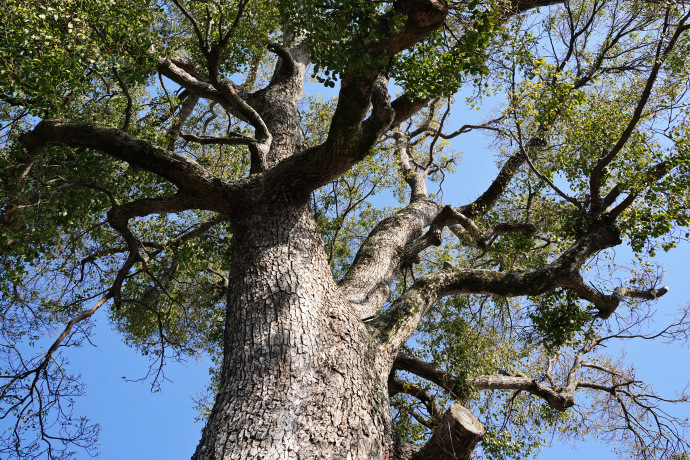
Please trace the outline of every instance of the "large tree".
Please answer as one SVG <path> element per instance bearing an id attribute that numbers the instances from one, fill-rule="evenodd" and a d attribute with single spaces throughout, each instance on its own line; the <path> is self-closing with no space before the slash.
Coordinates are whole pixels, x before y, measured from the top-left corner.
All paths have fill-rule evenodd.
<path id="1" fill-rule="evenodd" d="M 71 410 L 82 386 L 66 365 L 65 348 L 88 340 L 89 318 L 102 308 L 129 344 L 154 357 L 150 378 L 157 383 L 166 360 L 208 352 L 216 361 L 205 425 L 194 459 L 268 459 L 289 458 L 420 459 L 469 458 L 478 445 L 486 458 L 523 457 L 540 445 L 540 432 L 594 432 L 642 458 L 688 458 L 684 422 L 620 360 L 601 351 L 612 341 L 636 337 L 673 339 L 685 337 L 689 321 L 683 312 L 661 331 L 646 331 L 651 301 L 667 293 L 648 257 L 685 237 L 690 191 L 688 88 L 690 9 L 681 2 L 510 0 L 465 1 L 119 0 L 3 0 L 0 99 L 3 138 L 0 213 L 0 317 L 2 321 L 2 419 L 17 419 L 3 435 L 2 454 L 21 458 L 60 457 L 75 446 L 90 447 L 98 430 Z M 443 180 L 466 181 L 456 170 L 461 135 L 475 129 L 490 132 L 499 167 L 496 177 L 467 204 L 443 195 Z M 623 269 L 611 263 L 611 247 L 629 245 L 636 257 Z M 304 95 L 306 88 L 338 87 L 333 100 Z M 468 118 L 473 109 L 486 108 L 478 122 Z"/>

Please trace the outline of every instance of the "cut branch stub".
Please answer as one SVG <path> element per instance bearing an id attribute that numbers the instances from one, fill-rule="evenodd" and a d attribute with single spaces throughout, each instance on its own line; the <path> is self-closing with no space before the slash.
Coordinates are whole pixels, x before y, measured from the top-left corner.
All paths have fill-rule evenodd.
<path id="1" fill-rule="evenodd" d="M 465 407 L 454 403 L 444 415 L 429 441 L 413 458 L 413 460 L 457 460 L 470 459 L 478 442 L 482 439 L 485 433 L 483 425 Z"/>

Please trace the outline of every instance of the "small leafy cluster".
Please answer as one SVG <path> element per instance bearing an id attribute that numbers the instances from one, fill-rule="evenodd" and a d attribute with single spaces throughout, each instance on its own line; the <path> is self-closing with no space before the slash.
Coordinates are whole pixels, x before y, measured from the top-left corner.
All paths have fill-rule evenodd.
<path id="1" fill-rule="evenodd" d="M 472 1 L 466 7 L 462 5 L 452 10 L 448 28 L 441 29 L 431 34 L 423 41 L 393 59 L 389 67 L 390 76 L 404 89 L 420 97 L 431 98 L 447 96 L 453 94 L 462 84 L 467 75 L 486 75 L 489 71 L 487 65 L 485 52 L 500 26 L 500 20 L 495 10 L 487 10 L 480 8 L 477 1 Z"/>
<path id="2" fill-rule="evenodd" d="M 539 342 L 549 349 L 556 350 L 570 342 L 579 333 L 583 331 L 593 318 L 592 313 L 583 308 L 581 300 L 570 290 L 556 290 L 535 299 L 533 309 L 529 316 L 534 329 L 531 339 Z"/>
<path id="3" fill-rule="evenodd" d="M 289 19 L 284 34 L 295 40 L 304 40 L 314 66 L 314 74 L 319 81 L 330 87 L 334 87 L 336 82 L 346 71 L 358 74 L 366 74 L 370 68 L 387 64 L 375 46 L 385 35 L 386 27 L 381 19 L 382 7 L 378 3 L 365 0 L 332 1 L 306 0 L 293 1 L 287 0 L 279 2 L 282 14 Z M 393 27 L 399 26 L 402 18 L 392 18 Z"/>

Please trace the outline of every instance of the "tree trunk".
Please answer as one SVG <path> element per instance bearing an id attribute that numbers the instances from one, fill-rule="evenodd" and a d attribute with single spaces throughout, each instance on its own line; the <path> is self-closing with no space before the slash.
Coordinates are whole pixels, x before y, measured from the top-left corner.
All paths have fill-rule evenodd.
<path id="1" fill-rule="evenodd" d="M 484 426 L 465 408 L 455 403 L 447 411 L 436 428 L 433 435 L 420 451 L 414 456 L 412 460 L 471 460 L 475 447 L 485 434 Z"/>
<path id="2" fill-rule="evenodd" d="M 387 383 L 388 369 L 377 369 L 375 347 L 370 335 L 334 282 L 315 222 L 306 202 L 295 205 L 256 206 L 233 219 L 232 263 L 225 331 L 225 349 L 220 390 L 194 459 L 381 459 L 394 458 L 394 430 L 388 404 Z"/>

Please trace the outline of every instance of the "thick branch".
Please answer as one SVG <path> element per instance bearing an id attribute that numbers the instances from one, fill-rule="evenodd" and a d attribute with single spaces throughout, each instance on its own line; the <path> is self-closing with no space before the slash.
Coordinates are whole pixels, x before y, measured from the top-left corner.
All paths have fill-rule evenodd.
<path id="1" fill-rule="evenodd" d="M 456 398 L 458 397 L 458 384 L 462 383 L 454 376 L 446 372 L 427 362 L 421 360 L 410 355 L 398 353 L 394 360 L 391 373 L 400 370 L 410 372 L 418 376 L 435 384 L 449 392 Z"/>
<path id="2" fill-rule="evenodd" d="M 351 268 L 341 282 L 346 296 L 364 318 L 375 315 L 386 300 L 390 291 L 390 285 L 402 264 L 414 259 L 420 252 L 432 245 L 440 244 L 441 231 L 443 227 L 462 223 L 456 214 L 460 214 L 474 218 L 479 217 L 490 209 L 506 189 L 510 181 L 525 160 L 519 152 L 510 157 L 488 189 L 476 201 L 455 210 L 449 206 L 445 207 L 425 200 L 414 201 L 404 209 L 378 224 L 372 231 L 361 247 Z M 488 234 L 476 233 L 479 240 L 507 230 L 502 225 L 490 230 Z M 428 232 L 422 236 L 422 229 L 427 226 L 431 226 Z M 521 231 L 532 231 L 529 227 Z M 413 178 L 416 182 L 422 178 Z"/>
<path id="3" fill-rule="evenodd" d="M 393 364 L 393 371 L 402 370 L 410 372 L 443 388 L 456 398 L 463 393 L 462 386 L 470 385 L 479 390 L 516 390 L 525 391 L 541 398 L 548 402 L 556 410 L 563 411 L 574 405 L 574 398 L 572 393 L 561 390 L 556 390 L 540 383 L 533 379 L 523 376 L 495 375 L 482 375 L 470 377 L 463 381 L 448 373 L 437 368 L 433 365 L 411 356 L 403 354 L 398 354 Z"/>
<path id="4" fill-rule="evenodd" d="M 473 202 L 467 205 L 461 207 L 457 210 L 471 220 L 482 216 L 491 208 L 504 192 L 512 179 L 526 159 L 524 155 L 520 152 L 516 152 L 505 163 L 494 180 L 484 193 Z"/>
<path id="5" fill-rule="evenodd" d="M 303 136 L 298 105 L 303 93 L 303 87 L 305 72 L 309 61 L 308 56 L 299 44 L 288 49 L 281 48 L 276 45 L 270 45 L 268 49 L 279 56 L 271 81 L 267 86 L 246 97 L 247 103 L 262 117 L 272 136 L 272 141 L 265 153 L 264 164 L 261 169 L 252 164 L 252 173 L 272 168 L 286 158 L 293 155 L 303 149 Z"/>
<path id="6" fill-rule="evenodd" d="M 257 111 L 240 97 L 238 91 L 232 83 L 224 80 L 213 84 L 203 81 L 194 71 L 193 65 L 190 61 L 177 57 L 160 58 L 158 65 L 159 72 L 181 86 L 189 90 L 198 96 L 217 102 L 229 113 L 252 125 L 255 130 L 257 143 L 252 150 L 253 160 L 256 165 L 263 165 L 272 140 L 272 136 L 264 121 Z"/>
<path id="7" fill-rule="evenodd" d="M 361 317 L 365 318 L 375 315 L 387 299 L 390 292 L 390 286 L 398 272 L 402 259 L 401 249 L 407 244 L 420 236 L 424 227 L 429 225 L 440 209 L 440 205 L 427 200 L 419 200 L 412 203 L 400 211 L 376 225 L 360 248 L 350 269 L 340 281 L 342 291 Z"/>
<path id="8" fill-rule="evenodd" d="M 380 76 L 384 70 L 383 65 L 376 67 L 372 66 L 363 76 L 361 68 L 347 74 L 343 77 L 336 109 L 332 119 L 328 137 L 320 153 L 330 159 L 339 175 L 366 156 L 381 134 L 396 122 L 396 109 L 390 103 L 378 104 L 381 109 L 376 109 L 377 99 L 381 101 L 388 98 L 387 91 L 381 84 Z M 395 3 L 394 8 L 395 12 L 407 18 L 401 28 L 394 27 L 395 18 L 390 14 L 381 17 L 381 26 L 385 36 L 376 44 L 372 54 L 382 57 L 378 61 L 384 63 L 391 57 L 416 43 L 441 26 L 448 12 L 448 5 L 438 0 L 403 0 Z M 410 100 L 398 105 L 402 112 L 406 105 L 408 114 L 422 107 Z M 375 108 L 367 123 L 363 123 L 372 102 Z M 385 97 L 377 96 L 376 92 L 385 93 Z"/>
<path id="9" fill-rule="evenodd" d="M 411 165 L 408 149 L 409 147 L 409 138 L 403 133 L 397 130 L 394 134 L 396 149 L 396 154 L 398 158 L 403 177 L 405 181 L 409 186 L 411 190 L 411 196 L 410 201 L 422 199 L 428 199 L 428 194 L 425 181 L 426 175 L 413 169 Z"/>
<path id="10" fill-rule="evenodd" d="M 271 84 L 280 84 L 295 78 L 299 78 L 301 74 L 299 64 L 295 59 L 290 52 L 282 48 L 276 44 L 270 44 L 267 46 L 267 50 L 275 54 L 279 57 L 279 61 L 276 66 Z"/>
<path id="11" fill-rule="evenodd" d="M 131 254 L 135 256 L 137 260 L 141 260 L 139 249 L 140 244 L 131 232 L 128 226 L 129 219 L 146 216 L 153 214 L 180 212 L 194 207 L 194 198 L 189 195 L 182 195 L 178 194 L 170 197 L 150 198 L 141 199 L 120 205 L 114 206 L 108 211 L 107 217 L 109 225 L 123 236 Z"/>
<path id="12" fill-rule="evenodd" d="M 184 140 L 204 145 L 248 145 L 256 143 L 256 139 L 249 137 L 239 135 L 235 137 L 218 138 L 218 137 L 197 136 L 192 134 L 183 134 L 179 136 Z"/>
<path id="13" fill-rule="evenodd" d="M 35 145 L 24 145 L 15 161 L 14 167 L 5 169 L 0 179 L 4 179 L 3 176 L 13 179 L 5 191 L 6 203 L 0 205 L 0 230 L 2 227 L 18 230 L 18 223 L 22 221 L 22 216 L 25 210 L 25 206 L 20 200 L 20 195 L 25 185 L 36 158 L 40 151 L 39 147 Z"/>
<path id="14" fill-rule="evenodd" d="M 391 128 L 397 128 L 399 125 L 413 116 L 427 105 L 432 100 L 425 98 L 414 98 L 407 94 L 403 94 L 390 103 L 394 113 L 394 117 L 391 123 Z"/>
<path id="15" fill-rule="evenodd" d="M 385 131 L 407 119 L 427 104 L 428 100 L 414 98 L 405 94 L 391 103 L 381 76 L 385 69 L 381 67 L 370 67 L 367 73 L 361 71 L 346 73 L 342 80 L 337 106 L 331 121 L 328 137 L 324 143 L 285 160 L 271 169 L 276 175 L 268 181 L 279 185 L 281 177 L 289 177 L 291 181 L 291 192 L 301 191 L 304 196 L 316 189 L 336 179 L 368 154 Z M 448 11 L 448 4 L 435 0 L 406 0 L 395 3 L 394 10 L 407 18 L 402 28 L 393 27 L 394 19 L 388 16 L 381 17 L 382 38 L 375 46 L 375 51 L 382 57 L 381 62 L 421 40 L 443 24 Z M 470 205 L 472 209 L 464 213 L 472 219 L 486 210 L 503 191 L 505 186 L 524 159 L 517 156 L 511 158 L 490 190 L 478 200 Z M 553 3 L 536 1 L 510 10 L 508 15 L 544 4 Z M 372 107 L 371 116 L 365 121 L 366 116 Z"/>
<path id="16" fill-rule="evenodd" d="M 441 420 L 442 415 L 434 398 L 430 393 L 417 385 L 408 382 L 404 382 L 394 377 L 389 379 L 388 386 L 389 396 L 391 397 L 395 395 L 401 393 L 407 394 L 416 398 L 424 404 L 433 421 L 433 425 L 437 425 Z"/>
<path id="17" fill-rule="evenodd" d="M 578 240 L 556 260 L 541 269 L 530 272 L 515 272 L 505 273 L 487 270 L 473 269 L 458 269 L 450 266 L 421 278 L 391 305 L 389 309 L 369 323 L 370 327 L 377 332 L 386 352 L 394 354 L 410 336 L 425 313 L 436 301 L 444 296 L 460 293 L 485 294 L 507 296 L 539 295 L 559 287 L 571 288 L 579 295 L 593 302 L 603 316 L 613 311 L 620 301 L 618 297 L 595 295 L 588 291 L 578 271 L 588 258 L 600 250 L 615 246 L 621 243 L 618 226 L 609 225 L 592 229 L 589 233 Z"/>
<path id="18" fill-rule="evenodd" d="M 453 232 L 459 233 L 460 231 L 456 217 L 457 211 L 450 206 L 445 206 L 435 217 L 429 226 L 429 230 L 425 234 L 411 242 L 401 249 L 402 255 L 403 266 L 419 262 L 419 254 L 429 247 L 441 245 L 442 239 L 442 232 L 444 228 L 449 226 Z"/>
<path id="19" fill-rule="evenodd" d="M 485 433 L 483 426 L 467 409 L 457 404 L 453 404 L 443 417 L 429 440 L 417 454 L 413 456 L 413 460 L 471 460 L 476 444 L 481 440 Z"/>
<path id="20" fill-rule="evenodd" d="M 476 388 L 482 390 L 512 390 L 523 391 L 539 397 L 545 400 L 550 406 L 559 411 L 564 411 L 575 404 L 574 397 L 571 393 L 562 389 L 557 391 L 532 379 L 527 377 L 496 375 L 482 375 L 468 378 L 466 382 Z"/>
<path id="21" fill-rule="evenodd" d="M 22 144 L 30 151 L 51 146 L 62 145 L 70 147 L 79 147 L 97 150 L 137 167 L 154 173 L 178 186 L 182 192 L 189 194 L 188 205 L 192 207 L 224 212 L 231 202 L 232 186 L 214 176 L 196 162 L 184 156 L 166 150 L 150 142 L 136 138 L 116 129 L 84 124 L 64 123 L 54 120 L 44 120 L 22 137 Z"/>
<path id="22" fill-rule="evenodd" d="M 404 209 L 378 224 L 372 231 L 360 249 L 351 268 L 341 282 L 346 296 L 364 318 L 375 315 L 387 298 L 390 291 L 390 285 L 402 265 L 415 259 L 420 252 L 432 245 L 441 244 L 441 228 L 469 222 L 476 228 L 466 215 L 479 217 L 489 210 L 505 190 L 513 176 L 524 161 L 524 157 L 518 153 L 510 157 L 488 189 L 474 202 L 456 210 L 448 206 L 442 209 L 441 205 L 424 200 L 414 201 Z M 533 224 L 499 224 L 483 234 L 478 228 L 474 234 L 470 232 L 478 243 L 485 245 L 486 241 L 493 236 L 508 231 L 522 231 L 533 232 Z M 429 231 L 422 236 L 422 228 L 430 226 Z M 413 178 L 410 180 L 419 181 L 423 178 Z"/>
<path id="23" fill-rule="evenodd" d="M 624 287 L 619 287 L 615 289 L 611 295 L 604 294 L 585 283 L 579 275 L 572 278 L 571 283 L 567 283 L 562 287 L 566 287 L 574 291 L 578 296 L 591 302 L 599 309 L 598 318 L 606 319 L 610 317 L 625 297 L 647 300 L 654 300 L 662 296 L 668 292 L 668 287 L 665 286 L 659 289 L 642 290 L 634 288 Z"/>
<path id="24" fill-rule="evenodd" d="M 209 83 L 203 80 L 199 75 L 195 73 L 193 65 L 191 61 L 178 57 L 174 56 L 169 58 L 160 58 L 158 64 L 158 69 L 160 73 L 179 85 L 200 97 L 217 102 L 229 113 L 245 121 L 248 121 L 223 95 L 222 93 Z"/>
<path id="25" fill-rule="evenodd" d="M 513 0 L 510 2 L 511 12 L 516 13 L 522 13 L 536 8 L 559 4 L 563 3 L 563 0 Z"/>

